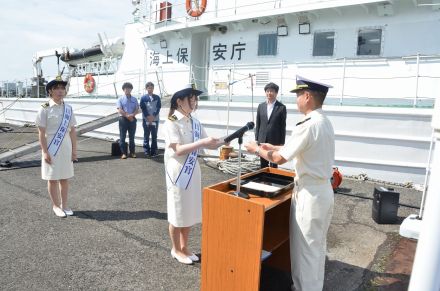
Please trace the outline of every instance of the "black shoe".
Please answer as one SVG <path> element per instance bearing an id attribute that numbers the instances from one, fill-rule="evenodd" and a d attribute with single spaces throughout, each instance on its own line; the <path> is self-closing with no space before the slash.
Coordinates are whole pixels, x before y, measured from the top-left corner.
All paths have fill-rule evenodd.
<path id="1" fill-rule="evenodd" d="M 153 158 L 158 156 L 158 154 L 157 153 L 153 153 L 149 156 Z"/>

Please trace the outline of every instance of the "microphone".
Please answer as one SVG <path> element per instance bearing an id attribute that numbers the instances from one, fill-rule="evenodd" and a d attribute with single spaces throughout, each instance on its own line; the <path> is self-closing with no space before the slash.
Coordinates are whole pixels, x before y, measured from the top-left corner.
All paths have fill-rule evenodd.
<path id="1" fill-rule="evenodd" d="M 251 130 L 253 129 L 255 125 L 253 121 L 249 122 L 243 127 L 239 129 L 230 135 L 224 138 L 224 142 L 227 143 L 228 143 L 232 140 L 236 138 L 238 138 L 242 136 L 246 131 Z"/>

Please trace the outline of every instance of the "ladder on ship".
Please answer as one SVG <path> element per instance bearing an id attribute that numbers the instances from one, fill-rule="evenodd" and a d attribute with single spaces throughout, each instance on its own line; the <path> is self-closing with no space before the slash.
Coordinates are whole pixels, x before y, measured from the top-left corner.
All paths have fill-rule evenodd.
<path id="1" fill-rule="evenodd" d="M 165 88 L 163 80 L 163 74 L 162 69 L 159 75 L 159 73 L 157 69 L 156 72 L 155 70 L 158 85 L 160 94 L 161 94 L 161 98 L 165 98 L 170 96 L 170 95 L 165 89 Z M 159 68 L 161 69 L 161 67 Z"/>
<path id="2" fill-rule="evenodd" d="M 117 121 L 119 117 L 119 113 L 113 113 L 111 114 L 91 121 L 80 125 L 76 128 L 77 136 L 79 136 L 83 134 L 108 125 Z M 9 162 L 14 159 L 21 157 L 27 154 L 32 153 L 40 149 L 39 140 L 34 142 L 30 143 L 24 145 L 0 154 L 0 163 L 5 163 Z"/>

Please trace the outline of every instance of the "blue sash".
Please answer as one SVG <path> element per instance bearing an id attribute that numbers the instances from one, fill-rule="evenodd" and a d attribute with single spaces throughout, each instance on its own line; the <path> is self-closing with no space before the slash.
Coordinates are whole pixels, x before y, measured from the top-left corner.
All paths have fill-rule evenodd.
<path id="1" fill-rule="evenodd" d="M 64 104 L 64 106 L 63 117 L 58 129 L 48 147 L 48 151 L 51 156 L 56 156 L 57 153 L 66 134 L 68 129 L 69 129 L 69 125 L 72 114 L 72 108 L 70 105 Z"/>
<path id="2" fill-rule="evenodd" d="M 186 190 L 192 177 L 197 161 L 198 148 L 190 153 L 187 157 L 185 162 L 174 184 L 180 188 Z M 193 143 L 200 139 L 201 133 L 201 126 L 199 121 L 195 118 L 191 118 L 192 123 L 193 135 Z"/>

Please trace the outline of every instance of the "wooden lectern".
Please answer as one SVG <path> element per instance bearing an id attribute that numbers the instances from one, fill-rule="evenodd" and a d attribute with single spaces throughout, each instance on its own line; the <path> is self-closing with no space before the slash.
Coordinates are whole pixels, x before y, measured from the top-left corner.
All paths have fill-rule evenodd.
<path id="1" fill-rule="evenodd" d="M 289 221 L 292 189 L 272 198 L 261 197 L 250 194 L 250 199 L 244 199 L 231 194 L 235 190 L 229 185 L 235 178 L 203 189 L 202 245 L 202 270 L 201 291 L 222 290 L 241 290 L 259 290 L 261 268 L 263 263 L 290 273 L 289 230 Z M 242 176 L 243 179 L 260 172 L 265 172 L 294 177 L 294 172 L 273 168 L 266 168 Z M 270 256 L 262 262 L 262 250 L 270 252 Z"/>

